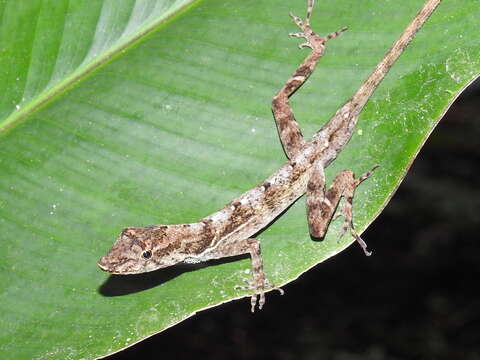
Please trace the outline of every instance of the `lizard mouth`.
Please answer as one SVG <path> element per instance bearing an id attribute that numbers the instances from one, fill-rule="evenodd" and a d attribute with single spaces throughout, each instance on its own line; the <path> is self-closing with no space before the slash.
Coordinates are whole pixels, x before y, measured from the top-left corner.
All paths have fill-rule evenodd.
<path id="1" fill-rule="evenodd" d="M 106 272 L 112 273 L 114 271 L 108 264 L 105 258 L 106 257 L 102 257 L 98 262 L 97 264 L 101 270 L 105 271 Z"/>
<path id="2" fill-rule="evenodd" d="M 123 275 L 136 274 L 140 272 L 144 272 L 146 270 L 141 269 L 139 272 L 136 268 L 127 262 L 128 263 L 121 263 L 117 262 L 113 263 L 104 255 L 97 263 L 98 267 L 102 270 L 108 273 L 118 275 Z"/>

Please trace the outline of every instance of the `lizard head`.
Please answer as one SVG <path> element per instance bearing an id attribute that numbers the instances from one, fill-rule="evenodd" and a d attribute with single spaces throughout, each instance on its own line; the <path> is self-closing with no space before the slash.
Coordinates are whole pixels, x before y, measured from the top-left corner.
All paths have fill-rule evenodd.
<path id="1" fill-rule="evenodd" d="M 180 242 L 178 236 L 172 236 L 175 234 L 170 234 L 172 226 L 151 226 L 142 228 L 132 227 L 124 229 L 109 252 L 98 261 L 98 266 L 104 271 L 115 274 L 134 274 L 152 271 L 169 266 L 173 265 L 184 260 L 185 256 L 179 250 Z"/>

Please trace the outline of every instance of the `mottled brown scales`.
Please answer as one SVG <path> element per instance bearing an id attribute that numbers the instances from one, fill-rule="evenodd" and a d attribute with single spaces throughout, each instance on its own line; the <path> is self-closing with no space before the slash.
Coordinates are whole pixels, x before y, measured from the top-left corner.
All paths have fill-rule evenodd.
<path id="1" fill-rule="evenodd" d="M 158 256 L 164 256 L 173 252 L 181 247 L 181 244 L 178 242 L 171 242 L 167 244 L 166 247 L 157 249 L 154 253 Z"/>
<path id="2" fill-rule="evenodd" d="M 326 198 L 330 200 L 328 201 L 333 201 L 339 197 L 339 189 L 333 187 L 329 189 L 326 194 Z"/>
<path id="3" fill-rule="evenodd" d="M 303 174 L 302 169 L 300 169 L 294 168 L 292 171 L 292 176 L 290 178 L 291 180 L 296 182 L 299 178 L 300 180 Z"/>
<path id="4" fill-rule="evenodd" d="M 317 184 L 315 182 L 309 181 L 307 185 L 307 191 L 312 191 L 318 188 Z"/>
<path id="5" fill-rule="evenodd" d="M 206 236 L 202 236 L 199 240 L 200 241 L 189 242 L 185 243 L 184 250 L 185 254 L 190 255 L 196 255 L 203 252 L 210 244 L 211 240 L 208 236 L 210 235 L 206 234 Z"/>
<path id="6" fill-rule="evenodd" d="M 281 95 L 277 95 L 272 102 L 272 111 L 276 122 L 279 135 L 285 152 L 289 158 L 294 157 L 305 145 L 301 131 L 298 124 L 295 119 L 288 102 L 288 97 L 282 93 Z"/>
<path id="7" fill-rule="evenodd" d="M 303 82 L 304 81 L 297 80 L 293 80 L 285 87 L 285 91 L 290 94 L 291 93 L 293 93 Z"/>
<path id="8" fill-rule="evenodd" d="M 297 76 L 301 76 L 305 77 L 305 78 L 311 74 L 312 70 L 313 69 L 309 66 L 307 65 L 301 65 L 295 72 L 293 76 L 295 77 Z"/>
<path id="9" fill-rule="evenodd" d="M 247 285 L 238 288 L 252 291 L 251 308 L 253 312 L 257 304 L 260 310 L 265 302 L 265 292 L 275 288 L 265 277 L 261 252 L 260 241 L 253 236 L 270 223 L 302 195 L 306 192 L 307 215 L 311 236 L 320 238 L 324 236 L 342 197 L 343 205 L 335 217 L 343 216 L 344 220 L 340 235 L 350 232 L 368 256 L 367 246 L 354 229 L 352 212 L 354 193 L 357 186 L 371 175 L 374 168 L 356 179 L 353 172 L 346 170 L 337 174 L 329 188 L 325 191 L 325 179 L 324 170 L 347 144 L 352 135 L 360 112 L 376 88 L 419 29 L 439 4 L 441 0 L 427 0 L 423 8 L 412 21 L 370 75 L 355 93 L 313 137 L 310 141 L 305 141 L 288 101 L 289 97 L 304 84 L 314 70 L 325 49 L 326 42 L 342 33 L 346 27 L 323 37 L 314 33 L 310 26 L 311 16 L 314 0 L 307 0 L 307 14 L 305 22 L 291 14 L 292 19 L 302 32 L 289 34 L 294 37 L 304 38 L 306 42 L 298 46 L 311 48 L 310 53 L 272 100 L 272 109 L 281 142 L 289 161 L 261 184 L 243 194 L 220 210 L 196 223 L 177 225 L 160 225 L 141 228 L 131 227 L 124 229 L 111 249 L 98 263 L 102 270 L 116 274 L 127 274 L 147 272 L 185 262 L 198 262 L 238 255 L 249 254 L 251 258 L 252 277 L 246 281 Z"/>
<path id="10" fill-rule="evenodd" d="M 213 240 L 215 236 L 215 227 L 210 220 L 203 220 L 202 222 L 203 226 L 198 233 L 198 235 L 194 242 L 187 242 L 187 244 L 190 243 L 190 250 L 189 254 L 197 254 L 201 253 L 207 249 L 208 249 Z"/>
<path id="11" fill-rule="evenodd" d="M 229 217 L 229 220 L 221 230 L 220 233 L 220 238 L 233 232 L 248 221 L 254 214 L 254 210 L 248 204 L 242 205 L 240 201 L 232 203 L 233 208 Z"/>

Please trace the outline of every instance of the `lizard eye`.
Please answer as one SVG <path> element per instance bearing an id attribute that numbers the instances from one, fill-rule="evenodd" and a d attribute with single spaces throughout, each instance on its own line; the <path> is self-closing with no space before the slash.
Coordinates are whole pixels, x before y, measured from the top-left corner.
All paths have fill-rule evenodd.
<path id="1" fill-rule="evenodd" d="M 152 254 L 153 253 L 149 250 L 147 250 L 142 253 L 142 257 L 145 259 L 147 259 L 151 258 Z"/>

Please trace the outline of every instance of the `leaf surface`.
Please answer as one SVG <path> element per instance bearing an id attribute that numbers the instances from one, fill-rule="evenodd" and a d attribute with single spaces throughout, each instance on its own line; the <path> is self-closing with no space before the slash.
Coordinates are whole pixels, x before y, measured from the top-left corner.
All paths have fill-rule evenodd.
<path id="1" fill-rule="evenodd" d="M 181 321 L 197 311 L 247 294 L 232 288 L 243 281 L 250 260 L 218 262 L 209 266 L 177 267 L 137 276 L 109 276 L 98 269 L 95 262 L 108 250 L 123 227 L 193 222 L 215 211 L 234 198 L 265 179 L 285 161 L 270 109 L 271 98 L 308 53 L 297 49 L 296 42 L 285 35 L 296 30 L 287 13 L 305 14 L 305 2 L 212 0 L 200 2 L 182 1 L 6 1 L 0 2 L 0 129 L 0 216 L 2 261 L 0 265 L 0 353 L 2 358 L 67 359 L 94 358 L 111 353 Z M 476 34 L 480 12 L 479 0 L 443 2 L 366 105 L 352 140 L 326 173 L 330 180 L 342 168 L 362 173 L 378 162 L 382 166 L 357 191 L 354 205 L 356 229 L 364 229 L 385 206 L 432 129 L 461 90 L 480 73 L 480 39 Z M 352 95 L 423 4 L 422 0 L 408 2 L 319 0 L 311 23 L 320 35 L 348 26 L 350 31 L 328 43 L 327 52 L 311 79 L 290 101 L 307 138 L 311 136 Z M 333 223 L 324 242 L 310 241 L 302 198 L 261 234 L 266 274 L 277 285 L 287 283 L 311 267 L 341 251 L 353 241 L 349 238 L 336 242 L 341 219 Z"/>

